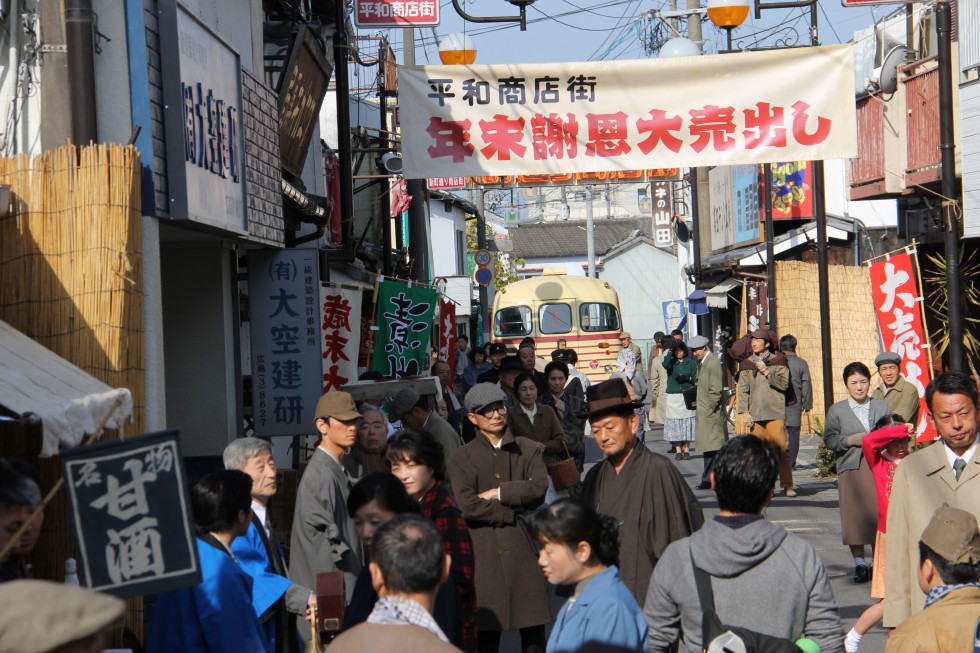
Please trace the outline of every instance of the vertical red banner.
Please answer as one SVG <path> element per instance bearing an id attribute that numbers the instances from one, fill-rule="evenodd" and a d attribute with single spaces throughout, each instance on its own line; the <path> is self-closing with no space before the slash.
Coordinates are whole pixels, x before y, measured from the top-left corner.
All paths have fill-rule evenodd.
<path id="1" fill-rule="evenodd" d="M 925 389 L 931 379 L 932 372 L 927 350 L 928 342 L 924 327 L 922 297 L 917 285 L 915 263 L 911 255 L 907 252 L 887 257 L 883 260 L 870 264 L 869 268 L 875 313 L 883 349 L 899 354 L 902 358 L 901 373 L 909 383 L 916 387 L 920 398 L 920 406 L 917 442 L 932 440 L 937 436 L 927 417 L 928 410 L 925 401 Z"/>
<path id="2" fill-rule="evenodd" d="M 448 363 L 450 367 L 450 379 L 455 379 L 455 356 L 453 355 L 455 346 L 455 302 L 440 299 L 439 304 L 439 340 L 438 359 Z"/>

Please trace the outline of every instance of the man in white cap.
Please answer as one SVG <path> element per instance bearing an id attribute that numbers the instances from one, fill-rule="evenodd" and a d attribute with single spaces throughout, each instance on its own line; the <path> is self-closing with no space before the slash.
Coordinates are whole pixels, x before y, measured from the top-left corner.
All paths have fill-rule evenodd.
<path id="1" fill-rule="evenodd" d="M 878 355 L 874 361 L 882 382 L 872 393 L 870 397 L 885 400 L 895 413 L 899 415 L 908 423 L 918 425 L 920 406 L 920 398 L 917 388 L 903 377 L 900 370 L 901 356 L 893 352 L 885 352 Z"/>
<path id="2" fill-rule="evenodd" d="M 698 335 L 691 338 L 688 343 L 693 356 L 700 363 L 697 378 L 696 421 L 695 439 L 697 451 L 701 452 L 703 457 L 703 474 L 700 482 L 695 489 L 702 490 L 710 490 L 710 473 L 714 456 L 728 440 L 728 432 L 724 406 L 724 376 L 721 362 L 710 351 L 708 338 Z"/>
<path id="3" fill-rule="evenodd" d="M 47 581 L 27 579 L 0 584 L 0 651 L 7 653 L 99 653 L 104 650 L 103 633 L 123 622 L 126 612 L 125 603 L 117 598 L 85 589 Z"/>
<path id="4" fill-rule="evenodd" d="M 352 483 L 340 462 L 356 439 L 358 421 L 361 417 L 350 394 L 340 391 L 332 391 L 323 395 L 317 403 L 315 425 L 321 439 L 306 467 L 297 489 L 292 530 L 289 577 L 304 587 L 316 587 L 316 573 L 338 570 L 344 572 L 347 597 L 349 601 L 363 559 L 353 520 L 347 511 L 347 499 Z M 304 640 L 308 640 L 311 634 L 305 620 L 300 619 L 299 628 Z"/>
<path id="5" fill-rule="evenodd" d="M 478 612 L 479 647 L 481 651 L 497 651 L 502 631 L 520 629 L 523 651 L 545 648 L 545 625 L 551 622 L 547 584 L 537 565 L 536 555 L 520 521 L 543 503 L 548 487 L 547 470 L 542 457 L 542 447 L 534 441 L 513 435 L 507 427 L 507 395 L 496 384 L 478 383 L 466 395 L 464 401 L 468 416 L 476 431 L 474 439 L 456 451 L 449 461 L 448 469 L 457 502 L 471 532 L 473 544 Z"/>

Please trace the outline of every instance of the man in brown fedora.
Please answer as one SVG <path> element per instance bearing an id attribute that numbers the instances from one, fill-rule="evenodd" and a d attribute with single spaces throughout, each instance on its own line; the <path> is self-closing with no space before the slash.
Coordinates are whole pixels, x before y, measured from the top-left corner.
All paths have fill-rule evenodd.
<path id="1" fill-rule="evenodd" d="M 339 570 L 344 573 L 347 596 L 349 600 L 363 560 L 352 517 L 347 512 L 347 499 L 352 483 L 341 463 L 348 450 L 355 443 L 358 421 L 361 417 L 350 394 L 340 391 L 330 391 L 322 396 L 317 404 L 314 425 L 321 438 L 302 476 L 297 489 L 292 530 L 289 576 L 295 582 L 307 587 L 316 587 L 316 573 Z M 304 640 L 308 640 L 311 634 L 308 625 L 300 618 L 300 632 Z"/>
<path id="2" fill-rule="evenodd" d="M 625 382 L 617 377 L 592 386 L 587 390 L 588 412 L 582 415 L 589 420 L 596 442 L 605 455 L 604 460 L 591 468 L 584 481 L 583 500 L 601 513 L 613 516 L 620 524 L 620 576 L 641 606 L 644 602 L 653 569 L 663 552 L 671 542 L 688 536 L 702 526 L 704 519 L 701 507 L 677 468 L 663 456 L 651 452 L 636 438 L 639 416 L 634 412 L 639 403 L 631 400 Z"/>

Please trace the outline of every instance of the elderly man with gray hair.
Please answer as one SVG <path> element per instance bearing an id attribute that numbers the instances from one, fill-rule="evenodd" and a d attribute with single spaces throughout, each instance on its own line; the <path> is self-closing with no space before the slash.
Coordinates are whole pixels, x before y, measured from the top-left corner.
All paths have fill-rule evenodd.
<path id="1" fill-rule="evenodd" d="M 312 594 L 310 590 L 289 580 L 279 540 L 269 520 L 268 503 L 277 491 L 276 467 L 270 442 L 256 438 L 248 437 L 234 440 L 223 452 L 224 468 L 243 471 L 252 478 L 252 513 L 247 535 L 234 539 L 231 548 L 241 567 L 253 580 L 253 606 L 265 631 L 268 643 L 268 653 L 284 653 L 297 650 L 297 633 L 294 622 L 287 613 L 304 616 Z"/>

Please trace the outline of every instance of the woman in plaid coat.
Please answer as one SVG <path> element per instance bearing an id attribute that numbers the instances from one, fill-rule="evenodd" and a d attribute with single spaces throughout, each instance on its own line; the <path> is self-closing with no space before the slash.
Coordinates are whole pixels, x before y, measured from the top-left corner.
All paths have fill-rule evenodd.
<path id="1" fill-rule="evenodd" d="M 409 495 L 419 501 L 422 515 L 434 522 L 442 538 L 444 551 L 451 556 L 450 574 L 459 596 L 460 632 L 455 635 L 446 633 L 465 653 L 477 653 L 476 592 L 474 582 L 474 555 L 471 537 L 458 505 L 443 482 L 445 475 L 445 458 L 441 447 L 425 430 L 407 429 L 396 434 L 388 443 L 386 454 L 393 474 L 403 482 Z"/>

